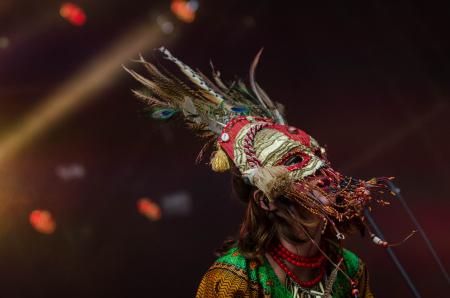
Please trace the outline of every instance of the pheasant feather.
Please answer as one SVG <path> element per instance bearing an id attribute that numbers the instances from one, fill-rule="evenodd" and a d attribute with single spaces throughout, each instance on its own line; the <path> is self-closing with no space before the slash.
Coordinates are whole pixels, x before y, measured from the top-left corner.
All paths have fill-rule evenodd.
<path id="1" fill-rule="evenodd" d="M 144 90 L 133 90 L 134 95 L 140 99 L 152 109 L 151 118 L 164 119 L 170 119 L 175 113 L 180 112 L 188 126 L 201 136 L 207 138 L 216 136 L 221 133 L 223 128 L 233 117 L 243 115 L 269 117 L 279 121 L 278 113 L 276 106 L 254 80 L 254 74 L 261 52 L 256 57 L 251 67 L 251 76 L 250 80 L 251 88 L 249 88 L 241 81 L 226 83 L 220 78 L 220 72 L 215 70 L 211 62 L 212 72 L 212 79 L 186 65 L 175 57 L 166 49 L 162 47 L 157 50 L 164 60 L 172 62 L 180 74 L 176 75 L 161 65 L 148 62 L 140 55 L 138 59 L 133 61 L 143 66 L 147 72 L 148 76 L 144 76 L 131 69 L 123 67 L 129 74 L 144 86 Z"/>

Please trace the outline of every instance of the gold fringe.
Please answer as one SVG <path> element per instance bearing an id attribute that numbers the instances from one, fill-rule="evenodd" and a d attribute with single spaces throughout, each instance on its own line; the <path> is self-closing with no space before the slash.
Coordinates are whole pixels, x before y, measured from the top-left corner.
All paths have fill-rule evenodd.
<path id="1" fill-rule="evenodd" d="M 213 171 L 218 172 L 225 172 L 230 169 L 230 165 L 228 157 L 224 151 L 218 145 L 218 149 L 214 154 L 211 160 L 211 166 Z"/>

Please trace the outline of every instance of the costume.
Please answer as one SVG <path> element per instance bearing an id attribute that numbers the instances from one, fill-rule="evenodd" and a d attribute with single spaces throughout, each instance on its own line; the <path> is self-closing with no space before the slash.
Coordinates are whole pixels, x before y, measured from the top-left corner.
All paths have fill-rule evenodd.
<path id="1" fill-rule="evenodd" d="M 284 197 L 296 202 L 323 220 L 324 224 L 332 230 L 338 242 L 345 237 L 345 225 L 352 221 L 364 225 L 364 211 L 373 202 L 388 204 L 383 198 L 388 191 L 385 185 L 390 178 L 374 178 L 367 181 L 345 176 L 333 169 L 326 156 L 326 150 L 312 137 L 298 128 L 288 125 L 283 115 L 283 108 L 279 103 L 273 102 L 255 80 L 255 71 L 261 52 L 257 55 L 250 68 L 250 88 L 241 81 L 225 83 L 214 69 L 212 80 L 178 60 L 166 48 L 160 48 L 159 53 L 175 65 L 180 75 L 176 76 L 164 67 L 147 62 L 142 57 L 137 61 L 147 69 L 150 78 L 145 77 L 132 70 L 125 68 L 132 76 L 145 86 L 145 90 L 133 90 L 134 94 L 148 104 L 153 118 L 165 120 L 181 115 L 190 128 L 207 140 L 206 144 L 216 146 L 210 163 L 214 171 L 223 172 L 235 167 L 246 183 L 262 191 L 269 202 Z M 361 261 L 349 251 L 339 248 L 341 258 L 339 264 L 332 263 L 330 259 L 304 258 L 290 254 L 282 247 L 274 247 L 271 255 L 296 286 L 289 292 L 279 282 L 270 266 L 262 255 L 259 260 L 248 260 L 235 248 L 217 260 L 205 276 L 198 291 L 197 297 L 258 297 L 262 295 L 277 297 L 347 297 L 351 295 L 358 297 L 371 297 L 367 282 L 366 270 Z M 285 261 L 321 270 L 317 280 L 309 282 L 296 281 L 285 265 Z M 307 287 L 323 284 L 322 294 L 304 294 Z M 382 246 L 389 245 L 368 230 L 373 242 Z M 325 263 L 333 265 L 325 272 Z M 206 150 L 206 145 L 199 154 L 200 158 Z"/>
<path id="2" fill-rule="evenodd" d="M 249 261 L 239 253 L 238 248 L 233 248 L 225 255 L 221 257 L 212 265 L 203 278 L 197 292 L 197 298 L 208 297 L 272 297 L 289 298 L 293 296 L 280 282 L 266 258 L 262 257 L 258 260 Z M 343 250 L 344 262 L 347 274 L 358 281 L 358 286 L 360 297 L 373 297 L 370 291 L 368 283 L 368 275 L 365 267 L 361 260 L 354 254 L 347 250 Z M 351 289 L 345 277 L 339 272 L 333 285 L 333 297 L 347 297 Z M 324 289 L 319 289 L 318 293 L 323 292 Z"/>

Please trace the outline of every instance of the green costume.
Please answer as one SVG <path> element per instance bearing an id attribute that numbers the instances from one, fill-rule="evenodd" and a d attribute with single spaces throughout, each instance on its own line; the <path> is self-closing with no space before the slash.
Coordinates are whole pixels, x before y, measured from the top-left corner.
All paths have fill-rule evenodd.
<path id="1" fill-rule="evenodd" d="M 238 248 L 233 248 L 224 255 L 216 260 L 203 277 L 196 295 L 197 298 L 222 297 L 264 297 L 291 298 L 292 294 L 282 285 L 267 259 L 264 257 L 257 260 L 250 261 L 240 254 Z M 370 291 L 368 280 L 368 275 L 364 263 L 353 253 L 344 249 L 342 253 L 345 272 L 354 280 L 358 281 L 358 286 L 360 297 L 368 298 L 373 296 Z M 332 297 L 336 298 L 351 297 L 351 287 L 347 279 L 339 272 L 333 285 Z"/>

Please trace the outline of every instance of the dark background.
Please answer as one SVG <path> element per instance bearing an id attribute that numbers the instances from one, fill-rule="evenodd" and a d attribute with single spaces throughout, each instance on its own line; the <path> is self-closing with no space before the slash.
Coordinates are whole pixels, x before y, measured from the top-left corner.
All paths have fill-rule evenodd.
<path id="1" fill-rule="evenodd" d="M 154 15 L 163 14 L 173 22 L 176 31 L 171 35 L 164 35 L 153 46 L 167 45 L 176 57 L 208 73 L 210 58 L 226 78 L 247 77 L 249 63 L 260 48 L 265 48 L 257 74 L 258 80 L 272 98 L 286 104 L 289 123 L 305 130 L 326 146 L 335 169 L 355 177 L 395 176 L 397 184 L 429 236 L 446 267 L 450 265 L 449 216 L 449 74 L 449 14 L 447 9 L 432 2 L 396 1 L 395 5 L 374 1 L 316 3 L 295 1 L 201 1 L 195 22 L 186 25 L 171 16 L 170 1 L 74 1 L 87 12 L 87 23 L 81 27 L 72 26 L 57 14 L 61 1 L 24 1 L 0 0 L 0 35 L 9 37 L 10 46 L 0 50 L 0 152 L 3 139 L 57 88 L 93 58 L 108 50 L 116 40 L 139 22 L 155 22 Z M 90 101 L 34 137 L 0 167 L 0 297 L 192 297 L 203 273 L 214 260 L 213 252 L 227 236 L 236 235 L 244 208 L 231 199 L 228 174 L 215 174 L 205 164 L 193 165 L 202 143 L 179 123 L 156 123 L 139 115 L 140 106 L 129 90 L 139 85 L 121 70 L 118 76 L 112 76 L 108 86 L 90 96 Z M 420 237 L 416 236 L 395 250 L 423 297 L 447 297 L 449 287 Z M 385 251 L 374 246 L 369 240 L 356 237 L 346 242 L 368 265 L 374 294 L 379 297 L 413 297 Z M 186 190 L 193 199 L 193 212 L 184 216 L 170 216 L 153 223 L 136 211 L 136 200 L 146 195 L 158 202 L 164 195 Z M 394 200 L 391 207 L 375 209 L 374 214 L 389 241 L 399 241 L 414 228 L 400 204 Z M 28 216 L 33 209 L 46 209 L 52 212 L 58 226 L 52 235 L 39 234 L 29 225 Z M 82 179 L 64 181 L 55 175 L 55 167 L 72 163 L 81 164 L 87 172 Z M 145 48 L 140 51 L 149 58 L 152 49 Z"/>

